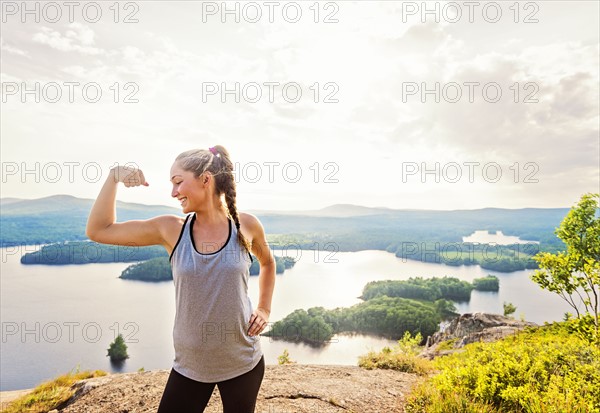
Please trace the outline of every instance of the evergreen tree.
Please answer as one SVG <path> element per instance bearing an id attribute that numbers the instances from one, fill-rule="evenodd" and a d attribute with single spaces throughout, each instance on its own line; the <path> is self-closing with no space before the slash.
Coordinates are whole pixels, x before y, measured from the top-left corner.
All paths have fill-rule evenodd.
<path id="1" fill-rule="evenodd" d="M 127 351 L 127 347 L 121 334 L 120 333 L 110 345 L 108 349 L 108 355 L 112 361 L 121 361 L 129 358 Z"/>

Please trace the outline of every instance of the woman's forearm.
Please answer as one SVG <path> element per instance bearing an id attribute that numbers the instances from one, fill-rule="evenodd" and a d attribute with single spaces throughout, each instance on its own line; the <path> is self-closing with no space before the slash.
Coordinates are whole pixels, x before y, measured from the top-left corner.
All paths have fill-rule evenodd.
<path id="1" fill-rule="evenodd" d="M 276 276 L 275 274 L 276 270 L 276 265 L 274 261 L 272 263 L 262 266 L 261 265 L 259 276 L 259 298 L 258 307 L 267 310 L 270 315 L 271 308 L 271 304 L 274 287 Z"/>
<path id="2" fill-rule="evenodd" d="M 114 169 L 111 169 L 105 182 L 98 196 L 93 205 L 88 218 L 86 229 L 86 236 L 90 237 L 95 233 L 113 224 L 116 220 L 116 196 L 118 184 L 119 183 L 115 178 L 115 174 Z"/>

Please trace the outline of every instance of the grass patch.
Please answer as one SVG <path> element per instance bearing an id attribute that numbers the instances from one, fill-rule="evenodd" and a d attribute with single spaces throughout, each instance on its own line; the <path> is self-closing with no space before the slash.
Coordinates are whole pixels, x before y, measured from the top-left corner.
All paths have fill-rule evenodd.
<path id="1" fill-rule="evenodd" d="M 387 346 L 378 352 L 371 351 L 366 354 L 359 357 L 358 365 L 363 368 L 368 369 L 390 369 L 403 372 L 417 374 L 423 376 L 428 374 L 434 371 L 433 363 L 430 361 L 418 356 L 420 349 L 418 344 L 422 341 L 422 337 L 419 332 L 413 339 L 409 332 L 405 332 L 404 337 L 398 341 L 397 345 L 391 348 Z"/>
<path id="2" fill-rule="evenodd" d="M 90 371 L 88 370 L 79 372 L 77 368 L 76 372 L 70 372 L 43 383 L 34 388 L 30 393 L 16 399 L 9 404 L 1 413 L 44 413 L 56 408 L 71 397 L 75 393 L 71 388 L 72 384 L 79 380 L 107 375 L 107 372 L 100 370 Z"/>

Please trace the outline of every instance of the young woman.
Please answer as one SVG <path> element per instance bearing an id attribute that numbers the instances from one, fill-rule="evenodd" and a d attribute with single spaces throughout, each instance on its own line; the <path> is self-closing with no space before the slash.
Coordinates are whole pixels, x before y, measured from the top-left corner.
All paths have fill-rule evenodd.
<path id="1" fill-rule="evenodd" d="M 216 384 L 220 393 L 225 413 L 239 413 L 254 412 L 257 396 L 264 374 L 264 358 L 258 336 L 265 328 L 268 322 L 275 279 L 275 262 L 266 240 L 263 226 L 254 215 L 238 212 L 236 205 L 236 188 L 230 156 L 223 146 L 217 145 L 206 150 L 196 149 L 183 152 L 177 156 L 169 174 L 173 187 L 171 195 L 180 201 L 186 218 L 170 215 L 162 215 L 146 220 L 115 221 L 116 190 L 120 181 L 127 187 L 148 185 L 141 170 L 120 166 L 112 169 L 92 208 L 87 222 L 86 235 L 92 240 L 100 243 L 118 245 L 162 245 L 168 252 L 175 286 L 176 310 L 173 333 L 175 357 L 158 409 L 158 413 L 172 413 L 203 412 Z M 260 262 L 258 305 L 254 310 L 247 292 L 251 252 Z"/>

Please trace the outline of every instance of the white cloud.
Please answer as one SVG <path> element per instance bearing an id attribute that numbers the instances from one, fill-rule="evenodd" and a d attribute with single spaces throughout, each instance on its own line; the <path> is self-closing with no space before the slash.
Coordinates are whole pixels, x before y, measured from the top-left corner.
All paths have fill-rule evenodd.
<path id="1" fill-rule="evenodd" d="M 77 52 L 86 55 L 99 55 L 104 53 L 104 51 L 94 46 L 94 32 L 89 27 L 79 23 L 74 22 L 68 25 L 69 29 L 65 31 L 64 35 L 58 31 L 44 26 L 32 37 L 33 41 L 42 44 L 47 45 L 54 49 L 64 52 Z"/>
<path id="2" fill-rule="evenodd" d="M 105 89 L 116 81 L 139 84 L 138 105 L 33 105 L 9 108 L 20 115 L 6 120 L 2 131 L 11 137 L 3 147 L 9 154 L 35 157 L 65 141 L 75 159 L 82 148 L 68 143 L 69 136 L 85 136 L 86 149 L 104 162 L 114 154 L 110 145 L 117 145 L 124 158 L 140 156 L 155 177 L 165 176 L 165 154 L 222 142 L 241 161 L 274 161 L 286 156 L 305 165 L 315 160 L 338 162 L 342 179 L 333 192 L 346 202 L 395 206 L 424 207 L 443 195 L 439 208 L 458 206 L 555 206 L 598 183 L 598 35 L 576 21 L 580 17 L 589 23 L 594 15 L 583 2 L 577 9 L 546 11 L 539 25 L 437 24 L 403 23 L 399 14 L 401 2 L 340 2 L 337 24 L 312 23 L 312 11 L 302 23 L 222 24 L 218 20 L 199 25 L 198 3 L 183 3 L 176 8 L 162 1 L 144 4 L 144 18 L 134 25 L 118 25 L 110 21 L 87 26 L 82 24 L 22 27 L 2 32 L 3 79 L 57 79 L 99 82 Z M 390 182 L 397 182 L 400 161 L 449 161 L 498 161 L 506 168 L 515 162 L 538 162 L 541 184 L 527 187 L 512 185 L 397 186 L 390 194 Z M 300 82 L 307 96 L 297 104 L 288 104 L 279 97 L 275 103 L 221 103 L 218 96 L 206 103 L 202 103 L 202 82 L 259 82 Z M 402 102 L 402 87 L 405 82 L 498 82 L 506 99 L 494 104 L 483 101 L 478 88 L 475 103 Z M 536 82 L 538 104 L 512 103 L 511 84 Z M 313 103 L 309 87 L 317 81 L 321 86 L 321 99 L 327 94 L 323 83 L 334 82 L 339 86 L 336 104 Z M 294 188 L 272 184 L 264 188 L 283 209 Z M 16 147 L 18 141 L 30 142 L 31 154 Z M 318 201 L 301 194 L 306 208 Z M 36 58 L 25 62 L 18 50 Z M 42 134 L 47 144 L 34 145 Z M 521 101 L 529 90 L 521 90 Z M 148 203 L 161 203 L 158 197 Z"/>
<path id="3" fill-rule="evenodd" d="M 2 37 L 0 37 L 0 50 L 16 55 L 26 57 L 31 59 L 31 55 L 27 52 L 23 50 L 16 47 L 10 45 L 6 43 Z"/>
<path id="4" fill-rule="evenodd" d="M 3 83 L 14 82 L 18 83 L 22 82 L 22 79 L 16 77 L 4 72 L 1 72 L 0 75 L 0 82 Z"/>

